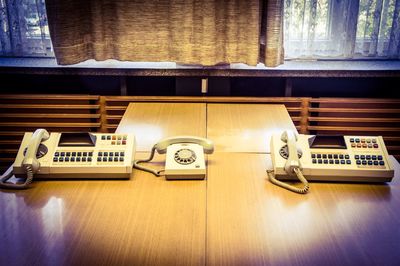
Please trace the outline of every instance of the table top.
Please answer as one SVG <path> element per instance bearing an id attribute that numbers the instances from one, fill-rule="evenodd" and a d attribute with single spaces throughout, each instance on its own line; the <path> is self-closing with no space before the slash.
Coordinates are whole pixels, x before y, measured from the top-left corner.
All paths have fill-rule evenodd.
<path id="1" fill-rule="evenodd" d="M 209 156 L 207 188 L 207 265 L 394 265 L 400 261 L 399 249 L 400 245 L 400 215 L 398 209 L 400 205 L 400 164 L 391 156 L 395 166 L 396 178 L 388 184 L 310 183 L 310 193 L 303 195 L 294 193 L 276 186 L 268 181 L 266 170 L 272 168 L 270 154 L 234 153 L 216 153 Z"/>
<path id="2" fill-rule="evenodd" d="M 225 152 L 270 152 L 270 138 L 273 133 L 280 132 L 284 130 L 291 130 L 297 132 L 295 127 L 284 105 L 280 104 L 207 104 L 207 137 L 215 142 L 215 150 Z"/>
<path id="3" fill-rule="evenodd" d="M 149 150 L 160 138 L 177 135 L 215 136 L 216 153 L 207 156 L 207 179 L 198 181 L 169 181 L 146 172 L 134 170 L 130 180 L 44 180 L 34 182 L 31 189 L 19 191 L 0 191 L 0 265 L 55 265 L 96 264 L 171 265 L 304 265 L 396 265 L 400 259 L 400 211 L 400 165 L 393 159 L 396 177 L 390 184 L 379 184 L 310 183 L 310 193 L 303 195 L 295 194 L 274 185 L 268 181 L 266 172 L 271 166 L 271 160 L 267 150 L 259 150 L 257 144 L 268 129 L 277 130 L 280 124 L 272 119 L 282 120 L 287 112 L 278 105 L 270 106 L 258 105 L 253 109 L 246 105 L 198 104 L 135 103 L 130 105 L 119 127 L 118 132 L 134 131 L 140 148 L 135 158 L 146 158 Z M 234 124 L 243 129 L 252 128 L 251 143 L 243 146 L 244 140 L 239 133 L 238 139 L 221 137 L 234 129 Z M 165 155 L 158 155 L 147 165 L 158 170 L 164 167 Z M 291 128 L 294 124 L 285 124 L 283 128 Z M 229 149 L 235 142 L 237 149 Z M 267 108 L 271 108 L 273 115 L 267 112 Z M 266 117 L 271 120 L 259 120 Z"/>
<path id="4" fill-rule="evenodd" d="M 172 103 L 130 103 L 116 130 L 117 133 L 134 132 L 137 144 L 136 151 L 150 151 L 154 144 L 164 138 L 179 135 L 191 135 L 201 137 L 206 137 L 206 103 L 186 103 L 182 104 Z"/>

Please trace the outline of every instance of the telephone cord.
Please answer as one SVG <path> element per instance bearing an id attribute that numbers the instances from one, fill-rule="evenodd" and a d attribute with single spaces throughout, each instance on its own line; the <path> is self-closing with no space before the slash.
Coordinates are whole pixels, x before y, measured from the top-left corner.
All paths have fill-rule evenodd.
<path id="1" fill-rule="evenodd" d="M 293 192 L 301 194 L 305 194 L 308 192 L 309 188 L 309 184 L 299 168 L 294 168 L 294 171 L 297 177 L 302 183 L 304 185 L 303 188 L 298 188 L 294 186 L 290 185 L 276 179 L 273 173 L 273 170 L 267 170 L 267 173 L 269 177 L 269 180 L 274 184 L 289 190 Z"/>
<path id="2" fill-rule="evenodd" d="M 33 179 L 33 171 L 31 166 L 29 165 L 28 164 L 25 168 L 27 177 L 24 183 L 22 184 L 5 183 L 9 180 L 9 179 L 13 177 L 13 166 L 10 166 L 3 175 L 0 176 L 0 188 L 9 189 L 25 189 L 32 183 Z"/>
<path id="3" fill-rule="evenodd" d="M 161 172 L 165 171 L 163 170 L 155 170 L 142 166 L 139 165 L 139 163 L 143 163 L 151 161 L 154 157 L 156 149 L 156 148 L 154 145 L 151 151 L 151 153 L 149 157 L 149 158 L 141 160 L 135 160 L 133 163 L 133 168 L 134 168 L 148 172 L 153 174 L 159 177 L 160 176 L 162 176 Z"/>

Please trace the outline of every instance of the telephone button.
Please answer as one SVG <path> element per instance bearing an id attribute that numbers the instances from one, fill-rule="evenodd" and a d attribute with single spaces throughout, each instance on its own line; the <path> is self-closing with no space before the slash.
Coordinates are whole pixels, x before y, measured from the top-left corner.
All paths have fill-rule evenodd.
<path id="1" fill-rule="evenodd" d="M 381 166 L 385 165 L 384 161 L 379 161 L 379 165 L 383 165 Z"/>
<path id="2" fill-rule="evenodd" d="M 356 143 L 359 143 L 360 141 L 359 137 L 358 139 L 357 137 L 355 140 Z"/>
<path id="3" fill-rule="evenodd" d="M 105 152 L 104 151 L 103 156 L 108 156 L 108 152 Z"/>
<path id="4" fill-rule="evenodd" d="M 318 159 L 318 163 L 321 164 L 322 164 L 322 159 Z"/>
<path id="5" fill-rule="evenodd" d="M 87 152 L 83 152 L 82 155 L 86 157 L 87 155 L 88 157 L 88 153 Z M 81 156 L 79 152 L 78 155 L 79 156 Z"/>
<path id="6" fill-rule="evenodd" d="M 354 144 L 353 142 L 351 145 L 352 148 L 355 148 L 356 146 L 355 142 Z"/>
<path id="7" fill-rule="evenodd" d="M 373 161 L 368 161 L 368 165 L 372 165 L 373 163 Z"/>
<path id="8" fill-rule="evenodd" d="M 102 157 L 97 157 L 97 161 L 100 162 L 102 161 Z"/>
<path id="9" fill-rule="evenodd" d="M 340 154 L 339 157 L 340 159 L 344 159 L 344 155 L 342 154 Z"/>
<path id="10" fill-rule="evenodd" d="M 59 162 L 63 162 L 64 161 L 64 157 L 60 157 L 59 160 Z"/>
<path id="11" fill-rule="evenodd" d="M 361 148 L 361 144 L 357 144 L 357 148 Z"/>
<path id="12" fill-rule="evenodd" d="M 377 142 L 376 139 L 372 139 L 372 143 L 376 143 Z"/>
<path id="13" fill-rule="evenodd" d="M 76 156 L 76 152 L 72 152 L 71 154 L 72 156 Z"/>
<path id="14" fill-rule="evenodd" d="M 373 147 L 372 144 L 368 144 L 368 148 L 372 148 Z"/>
<path id="15" fill-rule="evenodd" d="M 59 156 L 59 152 L 55 152 L 54 156 L 58 157 Z"/>
<path id="16" fill-rule="evenodd" d="M 321 154 L 317 154 L 317 158 L 321 158 L 322 157 Z"/>
<path id="17" fill-rule="evenodd" d="M 380 163 L 377 161 L 373 161 L 374 166 L 375 165 L 378 165 Z"/>
<path id="18" fill-rule="evenodd" d="M 370 155 L 366 155 L 366 159 L 369 160 L 371 160 L 371 156 Z"/>
<path id="19" fill-rule="evenodd" d="M 111 136 L 109 135 L 108 134 L 106 138 L 108 139 L 106 140 L 111 140 Z"/>
<path id="20" fill-rule="evenodd" d="M 361 160 L 365 160 L 365 155 L 361 155 L 360 158 Z"/>
<path id="21" fill-rule="evenodd" d="M 93 156 L 93 152 L 89 152 L 88 155 L 88 156 L 92 157 L 90 156 Z"/>
<path id="22" fill-rule="evenodd" d="M 102 157 L 102 161 L 105 162 L 107 162 L 107 157 Z"/>
<path id="23" fill-rule="evenodd" d="M 119 161 L 122 161 L 120 162 L 124 161 L 124 157 L 119 157 Z"/>
<path id="24" fill-rule="evenodd" d="M 53 162 L 58 162 L 58 157 L 54 157 L 53 160 Z"/>
<path id="25" fill-rule="evenodd" d="M 346 164 L 351 164 L 351 160 L 346 160 Z"/>
<path id="26" fill-rule="evenodd" d="M 363 160 L 362 163 L 362 165 L 367 165 L 367 161 Z"/>
<path id="27" fill-rule="evenodd" d="M 374 148 L 378 148 L 379 147 L 378 144 L 374 144 L 373 146 Z"/>
<path id="28" fill-rule="evenodd" d="M 82 161 L 81 160 L 81 157 L 77 157 L 76 160 L 78 162 Z"/>
<path id="29" fill-rule="evenodd" d="M 66 156 L 71 156 L 71 152 L 66 152 Z"/>
<path id="30" fill-rule="evenodd" d="M 332 159 L 333 157 L 333 155 L 332 154 L 328 154 L 328 159 Z"/>
<path id="31" fill-rule="evenodd" d="M 361 139 L 361 143 L 365 143 L 365 139 Z"/>
<path id="32" fill-rule="evenodd" d="M 361 165 L 361 160 L 356 160 L 356 164 L 359 165 Z"/>
<path id="33" fill-rule="evenodd" d="M 90 162 L 92 161 L 92 158 L 91 157 L 87 157 L 87 161 Z"/>
<path id="34" fill-rule="evenodd" d="M 324 159 L 323 162 L 324 164 L 328 164 L 328 160 L 326 159 Z"/>
<path id="35" fill-rule="evenodd" d="M 335 164 L 339 164 L 340 162 L 337 158 L 335 161 Z"/>
<path id="36" fill-rule="evenodd" d="M 334 164 L 334 160 L 330 159 L 329 162 L 329 164 Z"/>
<path id="37" fill-rule="evenodd" d="M 69 157 L 65 157 L 65 162 L 69 162 L 70 158 L 69 160 Z"/>
<path id="38" fill-rule="evenodd" d="M 75 162 L 75 157 L 71 157 L 70 160 L 71 162 Z"/>
<path id="39" fill-rule="evenodd" d="M 317 160 L 316 159 L 312 159 L 312 163 L 315 164 L 317 163 Z"/>
<path id="40" fill-rule="evenodd" d="M 354 157 L 357 161 L 358 159 L 359 161 L 360 157 L 359 155 L 355 155 Z"/>
<path id="41" fill-rule="evenodd" d="M 62 152 L 61 151 L 60 156 L 65 156 L 65 152 Z"/>
<path id="42" fill-rule="evenodd" d="M 114 152 L 109 152 L 109 156 L 114 156 Z"/>
<path id="43" fill-rule="evenodd" d="M 353 143 L 354 142 L 354 138 L 350 138 L 350 142 Z"/>
<path id="44" fill-rule="evenodd" d="M 324 159 L 328 158 L 327 157 L 327 154 L 323 154 L 322 157 Z"/>
<path id="45" fill-rule="evenodd" d="M 124 156 L 124 152 L 120 152 L 120 156 Z"/>
<path id="46" fill-rule="evenodd" d="M 345 164 L 345 160 L 340 160 L 341 165 L 342 164 Z"/>
<path id="47" fill-rule="evenodd" d="M 103 156 L 103 152 L 98 152 L 98 156 L 101 156 L 99 157 Z"/>
<path id="48" fill-rule="evenodd" d="M 350 157 L 347 153 L 345 156 L 345 159 L 350 159 Z"/>
<path id="49" fill-rule="evenodd" d="M 377 158 L 377 156 L 376 155 L 372 155 L 372 158 L 371 156 L 372 160 L 376 160 Z"/>
<path id="50" fill-rule="evenodd" d="M 118 161 L 118 157 L 114 157 L 114 161 L 117 162 Z"/>
<path id="51" fill-rule="evenodd" d="M 338 154 L 334 154 L 333 157 L 334 159 L 338 159 Z"/>
<path id="52" fill-rule="evenodd" d="M 367 144 L 362 144 L 363 149 L 364 148 L 367 148 Z"/>
<path id="53" fill-rule="evenodd" d="M 378 160 L 382 160 L 383 158 L 383 156 L 379 155 L 377 156 Z"/>
<path id="54" fill-rule="evenodd" d="M 86 162 L 86 157 L 82 157 L 82 162 Z"/>

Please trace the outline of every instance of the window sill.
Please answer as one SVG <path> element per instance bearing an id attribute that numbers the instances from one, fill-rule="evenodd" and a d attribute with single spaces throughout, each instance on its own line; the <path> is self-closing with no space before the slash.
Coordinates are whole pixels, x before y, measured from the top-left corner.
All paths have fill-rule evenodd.
<path id="1" fill-rule="evenodd" d="M 249 66 L 245 64 L 235 64 L 207 67 L 192 65 L 181 65 L 171 62 L 162 62 L 158 63 L 150 62 L 125 62 L 114 60 L 108 60 L 100 62 L 89 60 L 78 64 L 65 66 L 57 64 L 54 58 L 0 58 L 0 73 L 29 74 L 79 75 L 152 76 L 170 76 L 235 77 L 400 77 L 400 60 L 346 61 L 285 61 L 284 64 L 274 68 L 266 67 L 260 64 L 255 67 Z"/>

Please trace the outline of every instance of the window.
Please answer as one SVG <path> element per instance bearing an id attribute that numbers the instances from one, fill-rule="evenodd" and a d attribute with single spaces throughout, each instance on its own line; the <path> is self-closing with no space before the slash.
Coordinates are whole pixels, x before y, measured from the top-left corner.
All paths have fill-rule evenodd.
<path id="1" fill-rule="evenodd" d="M 0 0 L 0 55 L 5 56 L 30 56 L 43 57 L 54 56 L 52 51 L 44 0 Z"/>
<path id="2" fill-rule="evenodd" d="M 367 58 L 372 59 L 380 58 L 387 59 L 393 58 L 400 59 L 400 0 L 285 0 L 284 38 L 286 59 L 313 59 L 318 58 L 351 59 Z M 17 56 L 50 57 L 54 56 L 51 45 L 44 0 L 0 0 L 0 56 Z"/>
<path id="3" fill-rule="evenodd" d="M 400 28 L 399 14 L 400 10 L 400 0 L 362 0 L 358 1 L 352 0 L 285 0 L 285 22 L 284 26 L 285 34 L 285 52 L 286 58 L 333 58 L 338 59 L 363 58 L 394 58 L 399 59 Z"/>

